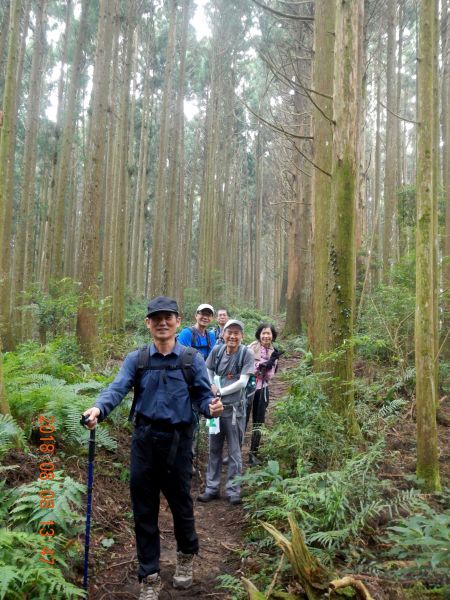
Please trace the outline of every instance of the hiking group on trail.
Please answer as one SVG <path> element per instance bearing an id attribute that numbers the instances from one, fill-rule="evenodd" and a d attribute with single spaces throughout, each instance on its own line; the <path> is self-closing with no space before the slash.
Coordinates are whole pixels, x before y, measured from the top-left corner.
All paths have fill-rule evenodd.
<path id="1" fill-rule="evenodd" d="M 162 585 L 160 574 L 160 536 L 158 521 L 161 491 L 165 497 L 173 516 L 174 532 L 177 545 L 177 560 L 173 583 L 174 588 L 188 589 L 193 584 L 193 560 L 199 548 L 195 524 L 191 486 L 193 467 L 193 439 L 198 427 L 199 414 L 210 420 L 209 451 L 205 491 L 197 497 L 200 502 L 207 502 L 220 498 L 222 455 L 225 439 L 228 447 L 228 471 L 225 489 L 229 503 L 240 504 L 240 485 L 235 478 L 243 472 L 241 450 L 246 426 L 253 410 L 253 427 L 250 461 L 255 464 L 260 438 L 259 426 L 263 423 L 268 400 L 268 384 L 275 371 L 279 353 L 272 347 L 277 333 L 272 325 L 263 324 L 258 327 L 255 342 L 248 347 L 243 345 L 244 324 L 236 319 L 229 319 L 227 309 L 220 309 L 216 334 L 208 329 L 216 312 L 210 304 L 199 304 L 195 316 L 195 325 L 176 334 L 181 318 L 176 300 L 160 295 L 149 302 L 145 324 L 152 337 L 152 344 L 128 354 L 113 382 L 101 392 L 94 406 L 84 412 L 84 422 L 89 429 L 95 429 L 134 387 L 134 398 L 130 416 L 135 421 L 131 446 L 130 489 L 134 520 L 140 590 L 139 600 L 158 600 Z"/>

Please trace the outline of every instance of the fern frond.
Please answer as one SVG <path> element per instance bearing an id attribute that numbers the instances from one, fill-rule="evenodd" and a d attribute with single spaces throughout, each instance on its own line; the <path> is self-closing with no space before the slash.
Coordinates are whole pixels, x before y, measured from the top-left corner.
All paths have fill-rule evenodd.
<path id="1" fill-rule="evenodd" d="M 12 416 L 7 414 L 0 414 L 0 456 L 4 454 L 9 449 L 13 447 L 18 448 L 24 448 L 26 445 L 25 435 L 23 431 Z"/>
<path id="2" fill-rule="evenodd" d="M 44 481 L 40 480 L 20 486 L 13 491 L 14 501 L 9 512 L 9 522 L 16 527 L 26 530 L 35 530 L 37 524 L 41 521 L 54 520 L 58 533 L 62 532 L 73 535 L 79 529 L 83 519 L 82 515 L 76 511 L 82 507 L 82 498 L 86 488 L 68 476 L 64 477 L 62 472 L 55 472 L 55 479 Z M 50 508 L 40 508 L 39 503 L 39 493 L 44 489 L 54 493 L 54 505 Z"/>

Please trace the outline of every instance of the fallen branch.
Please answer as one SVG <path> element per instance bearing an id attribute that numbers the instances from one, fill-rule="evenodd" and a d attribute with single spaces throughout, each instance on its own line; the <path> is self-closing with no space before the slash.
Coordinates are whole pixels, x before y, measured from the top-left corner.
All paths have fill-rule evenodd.
<path id="1" fill-rule="evenodd" d="M 372 596 L 364 584 L 360 581 L 350 576 L 347 576 L 340 579 L 331 581 L 329 585 L 330 590 L 334 591 L 340 588 L 351 587 L 356 591 L 359 597 L 363 600 L 373 600 Z"/>

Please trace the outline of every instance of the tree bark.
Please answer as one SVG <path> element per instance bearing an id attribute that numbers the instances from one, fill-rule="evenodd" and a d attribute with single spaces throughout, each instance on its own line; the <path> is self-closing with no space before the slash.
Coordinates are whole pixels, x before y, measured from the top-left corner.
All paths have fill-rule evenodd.
<path id="1" fill-rule="evenodd" d="M 10 240 L 13 198 L 13 168 L 15 152 L 15 125 L 17 113 L 17 102 L 16 97 L 18 80 L 17 75 L 19 58 L 18 45 L 22 4 L 21 0 L 11 0 L 8 36 L 8 50 L 3 101 L 3 118 L 0 132 L 0 237 L 2 252 L 0 271 L 1 294 L 0 319 L 0 336 L 3 342 L 3 347 L 8 350 L 14 347 L 10 317 L 11 305 L 11 272 L 10 263 L 11 249 Z M 23 42 L 27 34 L 25 30 Z"/>
<path id="2" fill-rule="evenodd" d="M 34 254 L 33 240 L 34 224 L 34 210 L 33 210 L 37 153 L 36 147 L 39 121 L 39 114 L 42 85 L 41 86 L 45 46 L 45 28 L 47 0 L 41 0 L 36 7 L 36 23 L 33 47 L 33 53 L 28 94 L 29 101 L 25 129 L 25 137 L 22 170 L 23 183 L 21 200 L 17 223 L 17 232 L 15 240 L 14 273 L 14 280 L 13 285 L 16 305 L 19 309 L 24 303 L 23 293 L 31 282 Z M 16 341 L 22 341 L 27 330 L 26 323 L 28 319 L 24 311 L 13 314 L 13 321 L 16 326 L 15 331 Z"/>
<path id="3" fill-rule="evenodd" d="M 353 333 L 355 298 L 355 222 L 358 197 L 360 147 L 361 61 L 359 41 L 363 0 L 339 0 L 336 6 L 336 28 L 333 109 L 334 128 L 331 207 L 328 288 L 327 293 L 330 299 L 329 338 L 329 349 L 333 351 L 334 357 L 330 362 L 333 379 L 330 390 L 333 409 L 346 419 L 349 436 L 360 435 L 354 408 L 353 371 L 353 345 L 351 340 Z"/>
<path id="4" fill-rule="evenodd" d="M 434 274 L 433 248 L 434 242 L 433 211 L 435 207 L 434 194 L 438 193 L 433 184 L 433 151 L 435 118 L 434 91 L 434 74 L 435 0 L 421 0 L 419 18 L 418 78 L 417 172 L 416 180 L 417 200 L 416 248 L 416 300 L 415 333 L 416 394 L 417 416 L 417 460 L 416 473 L 426 491 L 436 491 L 440 489 L 436 416 L 437 394 L 434 369 L 435 353 L 433 298 L 435 281 Z"/>
<path id="5" fill-rule="evenodd" d="M 87 153 L 87 163 L 86 182 L 84 190 L 82 215 L 79 271 L 80 279 L 80 298 L 77 315 L 77 337 L 83 357 L 91 361 L 95 355 L 97 339 L 97 311 L 98 291 L 97 280 L 99 265 L 99 244 L 101 194 L 104 165 L 105 138 L 108 92 L 108 77 L 111 55 L 112 27 L 113 16 L 109 0 L 100 0 L 96 55 L 93 79 L 93 95 L 91 125 Z"/>
<path id="6" fill-rule="evenodd" d="M 313 216 L 313 263 L 312 326 L 310 330 L 310 342 L 314 357 L 314 368 L 321 370 L 319 357 L 328 351 L 328 340 L 326 327 L 328 308 L 328 300 L 326 292 L 328 265 L 330 217 L 331 177 L 325 173 L 332 174 L 332 110 L 334 55 L 335 3 L 327 0 L 317 0 L 315 7 L 313 88 L 324 95 L 315 97 L 316 102 L 328 119 L 315 108 L 313 115 L 314 141 L 314 161 L 321 169 L 313 169 L 312 178 Z"/>
<path id="7" fill-rule="evenodd" d="M 50 241 L 51 245 L 51 278 L 60 279 L 64 274 L 64 251 L 64 227 L 66 196 L 68 189 L 69 172 L 76 121 L 76 104 L 80 82 L 82 66 L 82 53 L 87 27 L 88 9 L 90 0 L 82 0 L 81 11 L 77 34 L 75 50 L 72 62 L 70 80 L 66 96 L 67 102 L 64 113 L 61 140 L 58 155 L 54 207 L 54 226 L 52 230 L 53 237 Z"/>
<path id="8" fill-rule="evenodd" d="M 388 38 L 387 51 L 387 70 L 386 77 L 387 97 L 386 134 L 386 148 L 384 194 L 383 248 L 383 281 L 387 284 L 390 280 L 390 272 L 394 256 L 394 219 L 396 212 L 396 185 L 397 181 L 396 168 L 397 151 L 396 146 L 396 135 L 397 127 L 395 114 L 396 102 L 396 75 L 395 71 L 396 61 L 396 14 L 397 0 L 389 0 L 387 15 Z"/>
<path id="9" fill-rule="evenodd" d="M 165 64 L 164 85 L 162 93 L 162 101 L 160 117 L 159 150 L 155 195 L 153 233 L 150 293 L 152 297 L 161 294 L 167 294 L 167 268 L 165 251 L 165 237 L 167 233 L 166 220 L 164 213 L 167 200 L 167 163 L 169 159 L 168 152 L 168 138 L 170 118 L 170 100 L 172 92 L 172 77 L 175 61 L 176 19 L 177 0 L 170 0 L 169 30 Z"/>
<path id="10" fill-rule="evenodd" d="M 450 329 L 450 118 L 449 111 L 445 109 L 450 101 L 450 7 L 447 1 L 443 6 L 443 19 L 445 19 L 445 42 L 443 45 L 443 71 L 442 88 L 443 142 L 443 182 L 445 205 L 445 219 L 443 249 L 443 261 L 442 284 L 444 292 L 443 311 L 443 322 L 442 331 L 444 337 Z M 443 345 L 442 353 L 445 359 L 450 361 L 450 342 Z M 442 339 L 441 344 L 445 341 Z"/>

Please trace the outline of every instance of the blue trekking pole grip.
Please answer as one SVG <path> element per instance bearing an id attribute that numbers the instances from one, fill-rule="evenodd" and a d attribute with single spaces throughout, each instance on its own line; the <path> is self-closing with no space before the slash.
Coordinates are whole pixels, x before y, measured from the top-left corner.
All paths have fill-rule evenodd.
<path id="1" fill-rule="evenodd" d="M 95 428 L 90 431 L 89 445 L 88 460 L 88 471 L 87 494 L 86 516 L 85 539 L 84 569 L 83 580 L 83 586 L 86 590 L 88 587 L 88 561 L 89 557 L 90 535 L 91 508 L 92 504 L 93 477 L 95 450 Z M 83 414 L 80 420 L 81 425 L 85 426 L 88 420 Z"/>

